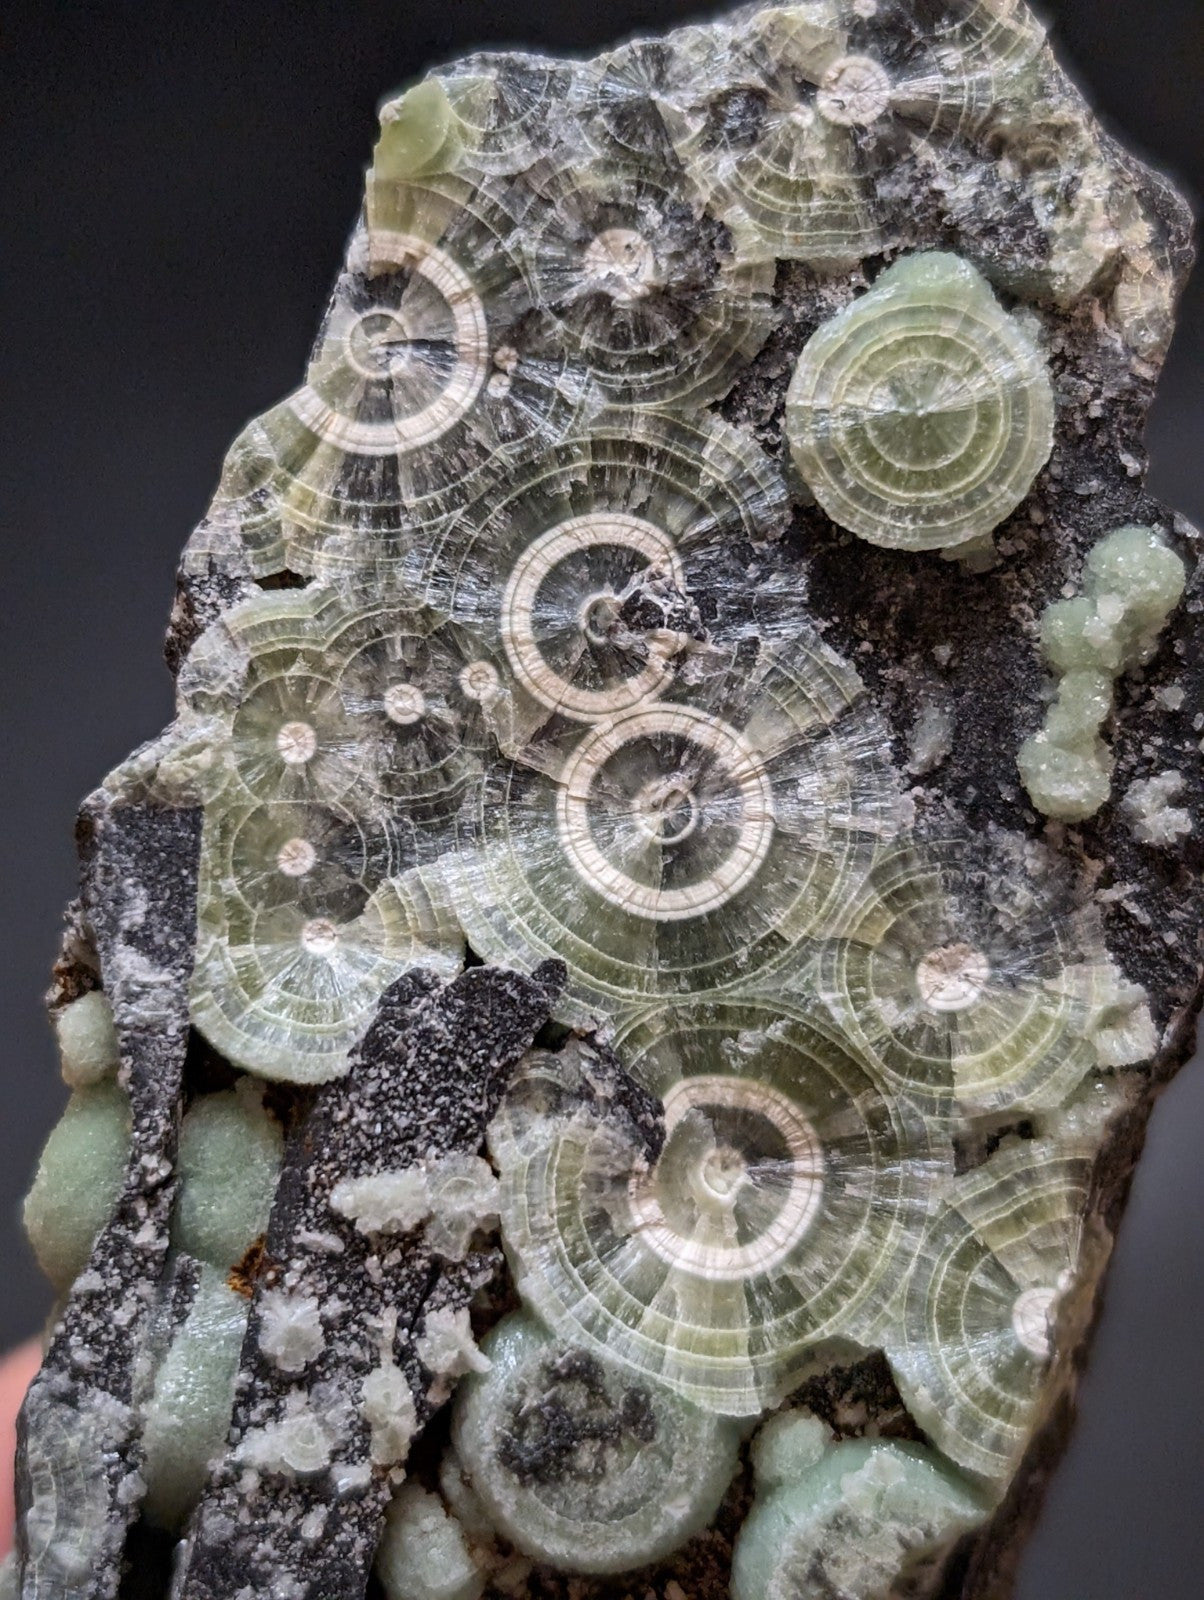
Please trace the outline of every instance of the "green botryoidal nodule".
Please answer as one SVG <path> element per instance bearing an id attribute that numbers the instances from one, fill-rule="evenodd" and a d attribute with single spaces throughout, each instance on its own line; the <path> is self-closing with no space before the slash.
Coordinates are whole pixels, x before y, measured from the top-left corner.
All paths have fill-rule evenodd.
<path id="1" fill-rule="evenodd" d="M 950 550 L 980 540 L 1012 514 L 1026 497 L 1053 450 L 1055 405 L 1045 354 L 1025 323 L 1002 308 L 985 277 L 956 255 L 937 252 L 906 257 L 882 274 L 872 289 L 820 328 L 802 351 L 787 395 L 785 431 L 796 468 L 832 521 L 874 544 L 907 551 Z"/>

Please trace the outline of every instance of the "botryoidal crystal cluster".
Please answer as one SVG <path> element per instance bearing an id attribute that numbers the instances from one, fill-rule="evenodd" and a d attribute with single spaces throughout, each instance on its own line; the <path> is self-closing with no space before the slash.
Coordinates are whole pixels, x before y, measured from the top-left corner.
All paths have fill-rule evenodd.
<path id="1" fill-rule="evenodd" d="M 723 1600 L 1000 1597 L 1067 1426 L 1102 1274 L 1154 1093 L 1188 1052 L 1199 987 L 1202 682 L 1197 535 L 1147 495 L 1141 433 L 1191 255 L 1184 204 L 1098 128 L 1020 0 L 803 0 L 632 43 L 586 63 L 498 53 L 438 70 L 384 106 L 364 204 L 302 387 L 241 434 L 183 560 L 168 652 L 179 686 L 177 720 L 107 779 L 81 812 L 82 898 L 71 908 L 52 1004 L 70 1096 L 26 1203 L 29 1235 L 62 1300 L 20 1429 L 18 1552 L 5 1581 L 26 1600 L 353 1600 Z"/>

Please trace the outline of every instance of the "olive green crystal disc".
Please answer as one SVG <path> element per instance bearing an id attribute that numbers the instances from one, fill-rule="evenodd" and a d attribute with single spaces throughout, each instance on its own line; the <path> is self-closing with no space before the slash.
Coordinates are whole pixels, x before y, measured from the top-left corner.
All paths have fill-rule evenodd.
<path id="1" fill-rule="evenodd" d="M 929 1227 L 908 1290 L 904 1316 L 885 1344 L 902 1393 L 914 1416 L 944 1454 L 970 1472 L 989 1480 L 1006 1480 L 1031 1432 L 1053 1347 L 1059 1303 L 1072 1278 L 1090 1192 L 1091 1162 L 1046 1143 L 1031 1143 L 1000 1151 L 990 1161 L 959 1178 Z"/>
<path id="2" fill-rule="evenodd" d="M 985 279 L 970 264 L 950 254 L 930 253 L 904 259 L 881 275 L 873 289 L 819 329 L 802 352 L 787 394 L 786 432 L 796 469 L 834 522 L 874 544 L 912 551 L 954 548 L 989 534 L 1021 504 L 1053 450 L 1054 398 L 1044 354 L 1028 328 L 1002 308 Z"/>
<path id="3" fill-rule="evenodd" d="M 503 1235 L 524 1301 L 564 1337 L 615 1359 L 722 1415 L 753 1416 L 789 1392 L 821 1341 L 870 1338 L 918 1250 L 929 1193 L 952 1159 L 935 1131 L 882 1087 L 830 1027 L 779 1005 L 704 1006 L 656 1012 L 619 1038 L 633 1074 L 665 1101 L 666 1139 L 653 1165 L 623 1128 L 584 1109 L 561 1111 L 580 1081 L 573 1056 L 534 1055 L 490 1131 L 491 1150 L 500 1169 Z"/>
<path id="4" fill-rule="evenodd" d="M 1096 1058 L 1088 1037 L 1091 995 L 1104 948 L 1098 921 L 1089 912 L 1061 902 L 1053 889 L 1026 876 L 1021 865 L 967 840 L 893 847 L 874 865 L 867 886 L 865 921 L 852 938 L 826 941 L 817 958 L 816 983 L 834 1017 L 893 1087 L 936 1115 L 949 1112 L 951 1099 L 968 1115 L 1019 1109 L 1049 1110 L 1062 1104 L 1092 1068 Z"/>

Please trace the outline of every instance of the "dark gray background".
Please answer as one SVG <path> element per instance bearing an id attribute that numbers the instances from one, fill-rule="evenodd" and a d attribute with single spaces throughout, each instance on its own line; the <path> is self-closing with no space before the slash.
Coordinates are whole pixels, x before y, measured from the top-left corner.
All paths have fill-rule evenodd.
<path id="1" fill-rule="evenodd" d="M 76 802 L 114 763 L 171 717 L 170 683 L 159 654 L 178 550 L 211 494 L 224 450 L 244 421 L 297 384 L 359 195 L 379 98 L 430 64 L 476 45 L 511 43 L 587 52 L 640 28 L 661 28 L 698 11 L 689 3 L 594 0 L 205 0 L 59 0 L 8 20 L 0 44 L 5 131 L 0 186 L 4 215 L 0 414 L 0 666 L 4 827 L 0 863 L 2 1011 L 0 1070 L 9 1101 L 0 1116 L 0 1340 L 11 1342 L 37 1328 L 49 1302 L 19 1231 L 16 1212 L 37 1148 L 65 1100 L 40 1006 L 63 904 L 74 890 L 72 823 Z M 1173 1085 L 1159 1108 L 1118 1251 L 1078 1431 L 1027 1559 L 1017 1600 L 1199 1600 L 1203 1567 L 1204 1251 L 1204 1072 L 1198 1062 Z M 1046 0 L 1063 59 L 1114 126 L 1197 195 L 1204 189 L 1204 0 Z M 1151 428 L 1155 491 L 1204 524 L 1204 291 L 1194 282 Z"/>

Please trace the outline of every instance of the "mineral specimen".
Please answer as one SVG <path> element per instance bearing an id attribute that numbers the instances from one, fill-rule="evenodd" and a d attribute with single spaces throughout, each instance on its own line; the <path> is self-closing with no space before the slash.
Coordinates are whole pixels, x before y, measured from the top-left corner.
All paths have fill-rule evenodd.
<path id="1" fill-rule="evenodd" d="M 1099 130 L 1020 0 L 800 0 L 623 46 L 589 63 L 486 54 L 437 71 L 385 106 L 364 203 L 303 385 L 235 441 L 210 511 L 185 550 L 169 643 L 179 714 L 84 806 L 82 901 L 71 910 L 53 1005 L 70 1100 L 27 1201 L 29 1233 L 64 1302 L 22 1420 L 17 1591 L 28 1600 L 115 1600 L 120 1592 L 188 1600 L 606 1600 L 866 1600 L 1000 1597 L 1066 1427 L 1108 1253 L 1153 1095 L 1186 1054 L 1200 993 L 1199 805 L 1204 708 L 1198 536 L 1145 493 L 1141 432 L 1191 253 L 1184 205 Z"/>

